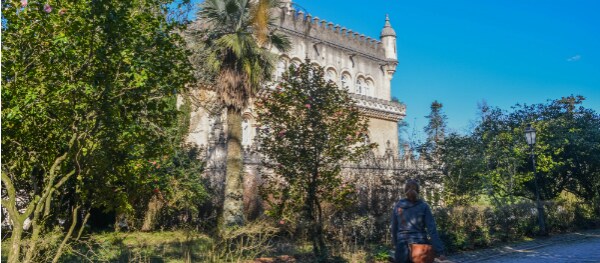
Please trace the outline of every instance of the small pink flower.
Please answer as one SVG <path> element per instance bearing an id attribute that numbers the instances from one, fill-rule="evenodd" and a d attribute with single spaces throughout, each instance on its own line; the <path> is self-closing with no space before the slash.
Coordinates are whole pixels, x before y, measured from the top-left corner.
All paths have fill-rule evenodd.
<path id="1" fill-rule="evenodd" d="M 283 130 L 279 132 L 278 135 L 280 137 L 284 136 L 286 134 L 286 130 Z"/>
<path id="2" fill-rule="evenodd" d="M 20 2 L 22 7 L 26 7 L 28 5 L 28 1 L 26 0 L 21 0 Z"/>
<path id="3" fill-rule="evenodd" d="M 311 105 L 309 104 L 305 104 L 305 107 L 309 109 L 311 108 Z"/>
<path id="4" fill-rule="evenodd" d="M 281 225 L 285 224 L 285 221 L 284 220 L 280 220 L 279 223 Z"/>
<path id="5" fill-rule="evenodd" d="M 60 15 L 64 15 L 66 13 L 66 9 L 63 8 L 59 10 L 58 14 Z"/>
<path id="6" fill-rule="evenodd" d="M 52 12 L 52 8 L 49 4 L 45 4 L 44 7 L 44 12 L 48 13 Z"/>

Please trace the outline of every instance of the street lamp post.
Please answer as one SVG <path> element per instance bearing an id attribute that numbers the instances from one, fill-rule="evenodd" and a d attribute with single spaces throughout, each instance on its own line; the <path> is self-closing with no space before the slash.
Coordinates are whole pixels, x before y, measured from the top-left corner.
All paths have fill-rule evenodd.
<path id="1" fill-rule="evenodd" d="M 535 162 L 534 146 L 536 141 L 536 130 L 529 123 L 525 130 L 525 135 L 528 145 L 530 146 L 534 177 L 535 186 L 536 194 L 536 202 L 538 213 L 538 218 L 540 230 L 540 235 L 547 235 L 545 224 L 544 215 L 544 209 L 541 203 L 540 197 L 540 193 L 538 181 L 538 175 L 536 171 Z"/>

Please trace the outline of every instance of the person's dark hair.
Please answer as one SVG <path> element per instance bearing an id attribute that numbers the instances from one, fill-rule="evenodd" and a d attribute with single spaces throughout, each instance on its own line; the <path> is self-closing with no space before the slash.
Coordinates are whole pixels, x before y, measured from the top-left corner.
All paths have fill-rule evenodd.
<path id="1" fill-rule="evenodd" d="M 416 186 L 416 189 L 417 193 L 420 193 L 420 185 L 417 180 L 411 179 L 407 179 L 409 180 L 406 180 L 404 185 L 405 189 L 408 185 L 412 185 Z"/>

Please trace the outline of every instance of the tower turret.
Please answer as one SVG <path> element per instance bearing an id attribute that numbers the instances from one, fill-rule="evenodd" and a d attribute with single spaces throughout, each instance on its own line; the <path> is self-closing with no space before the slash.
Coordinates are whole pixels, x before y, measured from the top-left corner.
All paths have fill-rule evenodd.
<path id="1" fill-rule="evenodd" d="M 280 3 L 281 7 L 283 8 L 287 8 L 288 10 L 291 9 L 292 5 L 292 1 L 290 0 L 281 0 Z"/>
<path id="2" fill-rule="evenodd" d="M 389 17 L 386 13 L 386 19 L 384 27 L 381 32 L 380 38 L 383 45 L 384 46 L 385 54 L 386 59 L 390 60 L 395 61 L 397 60 L 396 41 L 396 34 L 394 30 L 391 26 L 389 19 Z"/>

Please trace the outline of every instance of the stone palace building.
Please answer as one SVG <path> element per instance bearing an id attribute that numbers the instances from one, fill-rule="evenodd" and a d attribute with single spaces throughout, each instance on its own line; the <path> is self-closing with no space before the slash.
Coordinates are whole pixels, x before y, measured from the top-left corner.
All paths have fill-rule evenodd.
<path id="1" fill-rule="evenodd" d="M 289 1 L 278 11 L 278 30 L 288 36 L 292 44 L 292 49 L 285 53 L 278 53 L 280 58 L 274 73 L 275 80 L 279 79 L 282 73 L 292 64 L 299 64 L 307 58 L 312 62 L 325 68 L 325 77 L 336 82 L 339 87 L 343 87 L 348 89 L 365 116 L 369 117 L 369 139 L 379 145 L 376 155 L 384 155 L 387 148 L 392 149 L 397 155 L 398 143 L 397 123 L 405 116 L 405 106 L 399 103 L 391 101 L 391 80 L 397 66 L 396 35 L 387 16 L 379 40 L 374 39 L 333 23 L 293 9 Z M 200 109 L 192 114 L 192 124 L 188 140 L 198 145 L 209 145 L 211 140 L 215 135 L 215 127 L 220 125 L 224 116 L 217 116 L 206 110 Z M 252 146 L 256 132 L 253 125 L 256 117 L 252 105 L 244 111 L 243 132 L 243 145 L 248 147 Z"/>
<path id="2" fill-rule="evenodd" d="M 405 105 L 391 100 L 391 80 L 398 64 L 396 42 L 396 34 L 387 15 L 382 22 L 383 27 L 378 40 L 364 35 L 342 26 L 293 8 L 291 1 L 284 1 L 282 7 L 276 11 L 276 24 L 278 30 L 288 36 L 293 46 L 286 54 L 273 50 L 280 56 L 274 74 L 275 81 L 279 79 L 290 64 L 299 64 L 307 58 L 313 63 L 325 68 L 325 77 L 348 89 L 362 113 L 369 119 L 368 139 L 378 144 L 378 148 L 357 163 L 345 165 L 344 176 L 353 176 L 358 178 L 360 191 L 364 192 L 362 204 L 372 209 L 370 203 L 377 203 L 386 211 L 391 203 L 378 199 L 396 200 L 402 182 L 407 175 L 412 177 L 415 172 L 427 170 L 427 165 L 413 158 L 406 144 L 404 152 L 409 153 L 399 158 L 399 143 L 397 123 L 405 117 Z M 206 162 L 205 171 L 214 191 L 222 192 L 225 175 L 226 139 L 226 112 L 199 107 L 192 111 L 188 141 L 200 147 L 203 158 Z M 257 196 L 257 188 L 260 183 L 261 161 L 254 139 L 257 132 L 255 127 L 256 117 L 252 104 L 243 113 L 243 135 L 242 144 L 244 148 L 244 204 L 246 215 L 251 218 L 259 214 L 261 204 Z M 373 198 L 380 200 L 375 202 Z"/>

